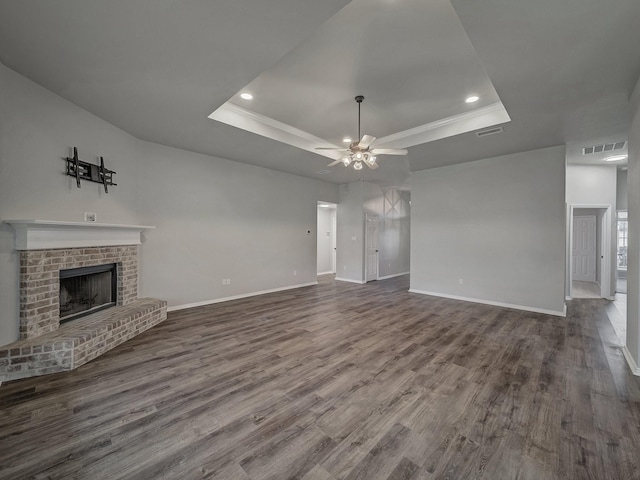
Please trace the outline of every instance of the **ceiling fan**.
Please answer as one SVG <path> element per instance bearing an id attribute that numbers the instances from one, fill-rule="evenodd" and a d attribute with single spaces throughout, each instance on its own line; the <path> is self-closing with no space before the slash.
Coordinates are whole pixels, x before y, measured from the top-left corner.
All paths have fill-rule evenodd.
<path id="1" fill-rule="evenodd" d="M 377 138 L 366 134 L 360 137 L 360 124 L 361 104 L 365 96 L 359 95 L 354 99 L 358 104 L 358 135 L 359 141 L 351 143 L 348 148 L 344 149 L 329 147 L 318 147 L 317 150 L 329 150 L 344 153 L 343 158 L 336 160 L 328 165 L 329 168 L 342 162 L 346 168 L 352 163 L 355 170 L 361 170 L 363 163 L 373 170 L 379 167 L 376 161 L 376 155 L 405 155 L 409 152 L 405 149 L 371 148 L 371 146 Z"/>

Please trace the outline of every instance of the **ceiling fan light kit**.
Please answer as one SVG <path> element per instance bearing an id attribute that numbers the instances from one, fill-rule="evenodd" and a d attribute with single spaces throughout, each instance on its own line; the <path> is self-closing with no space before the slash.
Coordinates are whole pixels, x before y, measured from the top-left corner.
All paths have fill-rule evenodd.
<path id="1" fill-rule="evenodd" d="M 329 167 L 342 163 L 346 167 L 353 165 L 354 170 L 362 170 L 363 163 L 372 169 L 378 168 L 377 159 L 376 155 L 384 154 L 389 155 L 407 155 L 407 149 L 379 149 L 371 148 L 372 144 L 377 138 L 366 134 L 360 137 L 361 115 L 361 104 L 365 96 L 359 95 L 354 99 L 358 104 L 358 138 L 361 139 L 357 142 L 352 142 L 347 149 L 343 149 L 318 147 L 317 150 L 333 150 L 346 153 L 343 157 L 329 164 Z"/>

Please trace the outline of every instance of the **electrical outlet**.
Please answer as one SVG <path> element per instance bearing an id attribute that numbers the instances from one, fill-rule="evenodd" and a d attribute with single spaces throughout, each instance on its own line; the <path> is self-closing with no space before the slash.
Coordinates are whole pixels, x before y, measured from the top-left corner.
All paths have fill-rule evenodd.
<path id="1" fill-rule="evenodd" d="M 462 278 L 460 279 L 459 280 L 459 285 L 463 285 L 464 281 Z"/>
<path id="2" fill-rule="evenodd" d="M 227 279 L 227 285 L 231 285 L 231 279 Z"/>
<path id="3" fill-rule="evenodd" d="M 222 279 L 222 284 L 223 286 L 227 285 L 226 279 Z"/>
<path id="4" fill-rule="evenodd" d="M 93 212 L 84 212 L 84 221 L 87 222 L 96 222 L 97 220 L 97 214 Z"/>
<path id="5" fill-rule="evenodd" d="M 343 267 L 344 272 L 345 271 L 347 270 L 347 266 L 345 264 Z"/>
<path id="6" fill-rule="evenodd" d="M 297 270 L 294 270 L 293 273 L 294 276 L 297 276 Z"/>

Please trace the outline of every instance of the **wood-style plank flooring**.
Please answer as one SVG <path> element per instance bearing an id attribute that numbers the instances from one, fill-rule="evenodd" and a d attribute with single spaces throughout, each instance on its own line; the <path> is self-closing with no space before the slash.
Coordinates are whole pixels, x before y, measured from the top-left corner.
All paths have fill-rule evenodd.
<path id="1" fill-rule="evenodd" d="M 631 480 L 640 478 L 640 384 L 628 370 L 606 312 L 605 300 L 572 300 L 567 319 L 408 293 L 408 276 L 358 286 L 321 277 L 320 285 L 171 313 L 167 321 L 75 371 L 62 374 L 10 382 L 0 387 L 0 479 L 223 479 L 227 480 L 292 479 L 317 480 L 430 479 L 592 479 Z"/>

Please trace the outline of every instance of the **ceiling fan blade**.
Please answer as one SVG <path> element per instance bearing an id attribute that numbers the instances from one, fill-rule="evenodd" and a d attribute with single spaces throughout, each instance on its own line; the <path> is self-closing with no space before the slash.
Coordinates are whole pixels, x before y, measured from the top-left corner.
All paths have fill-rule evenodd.
<path id="1" fill-rule="evenodd" d="M 363 136 L 358 145 L 357 144 L 358 148 L 363 150 L 366 149 L 375 141 L 376 137 L 375 137 L 368 135 L 363 135 Z"/>
<path id="2" fill-rule="evenodd" d="M 374 170 L 378 168 L 379 166 L 378 164 L 374 162 L 375 163 L 370 163 L 366 161 L 362 162 L 368 167 Z"/>
<path id="3" fill-rule="evenodd" d="M 319 150 L 328 150 L 340 152 L 346 152 L 350 151 L 348 149 L 329 147 L 317 147 L 314 149 Z"/>
<path id="4" fill-rule="evenodd" d="M 407 149 L 390 149 L 380 148 L 376 148 L 371 150 L 371 153 L 375 155 L 407 155 L 408 151 Z"/>
<path id="5" fill-rule="evenodd" d="M 331 167 L 336 165 L 343 162 L 342 161 L 340 158 L 339 160 L 335 160 L 335 161 L 327 165 L 327 167 Z"/>

